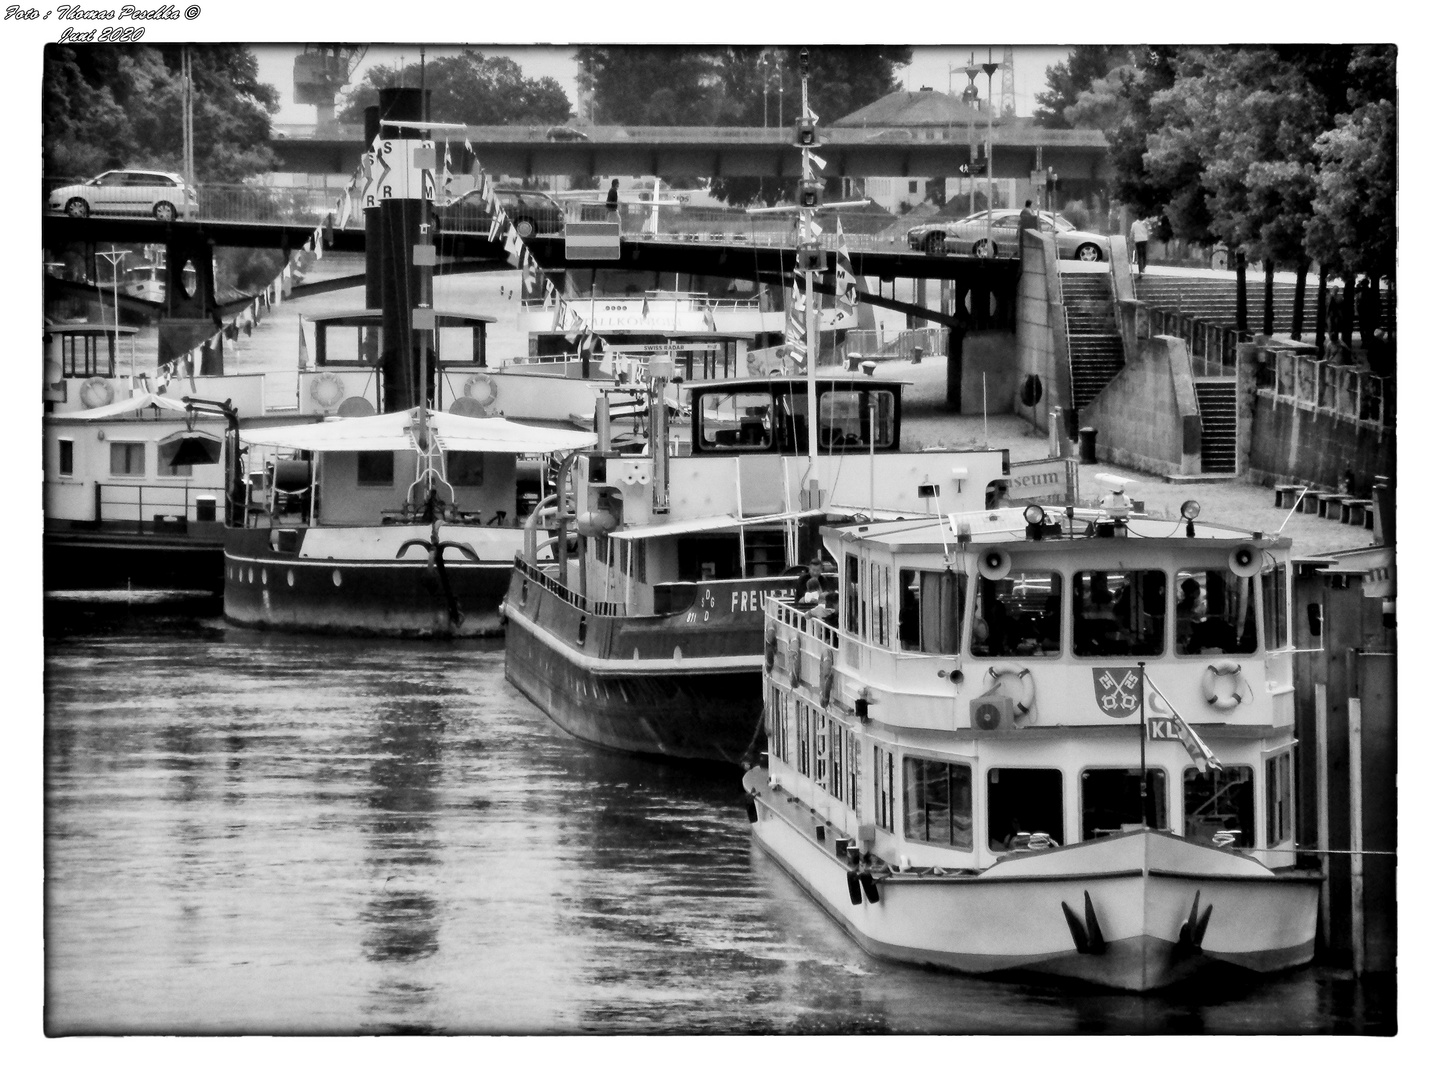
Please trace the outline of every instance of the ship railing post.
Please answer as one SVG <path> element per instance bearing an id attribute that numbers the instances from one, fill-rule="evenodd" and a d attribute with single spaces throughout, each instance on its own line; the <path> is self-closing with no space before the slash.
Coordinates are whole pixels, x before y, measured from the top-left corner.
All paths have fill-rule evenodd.
<path id="1" fill-rule="evenodd" d="M 1314 686 L 1314 725 L 1316 789 L 1316 841 L 1321 853 L 1322 886 L 1319 901 L 1320 932 L 1326 948 L 1332 948 L 1330 908 L 1330 858 L 1328 851 L 1333 847 L 1330 835 L 1328 781 L 1328 704 L 1326 683 L 1316 682 Z"/>
<path id="2" fill-rule="evenodd" d="M 1350 889 L 1351 911 L 1352 969 L 1357 978 L 1366 971 L 1363 857 L 1362 780 L 1362 716 L 1361 699 L 1352 696 L 1348 701 L 1349 711 L 1349 737 L 1350 835 Z"/>

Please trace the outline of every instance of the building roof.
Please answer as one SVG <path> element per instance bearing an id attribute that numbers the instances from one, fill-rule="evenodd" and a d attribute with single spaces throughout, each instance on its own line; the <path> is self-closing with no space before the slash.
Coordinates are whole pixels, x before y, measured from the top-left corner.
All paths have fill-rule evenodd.
<path id="1" fill-rule="evenodd" d="M 909 91 L 901 90 L 887 95 L 833 122 L 830 126 L 836 127 L 917 126 L 951 126 L 968 123 L 973 118 L 979 120 L 984 114 L 971 111 L 957 96 L 931 90 Z"/>

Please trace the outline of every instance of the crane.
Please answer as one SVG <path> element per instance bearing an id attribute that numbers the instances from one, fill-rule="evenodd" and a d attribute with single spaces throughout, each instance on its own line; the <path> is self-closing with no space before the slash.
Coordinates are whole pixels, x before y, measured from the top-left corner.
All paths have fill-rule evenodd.
<path id="1" fill-rule="evenodd" d="M 340 44 L 306 44 L 301 54 L 296 56 L 294 67 L 294 103 L 305 105 L 315 104 L 317 110 L 317 134 L 335 130 L 335 97 L 340 88 L 347 84 L 368 50 L 368 46 Z"/>

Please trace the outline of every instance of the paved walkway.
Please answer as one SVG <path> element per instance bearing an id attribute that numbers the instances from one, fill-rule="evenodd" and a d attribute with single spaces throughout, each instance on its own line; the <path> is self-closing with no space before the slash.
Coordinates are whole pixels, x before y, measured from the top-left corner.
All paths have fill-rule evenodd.
<path id="1" fill-rule="evenodd" d="M 1295 555 L 1310 555 L 1365 546 L 1373 541 L 1369 530 L 1274 507 L 1274 490 L 1240 480 L 1173 483 L 1158 476 L 1101 462 L 1098 466 L 1080 466 L 1080 497 L 1098 500 L 1106 491 L 1094 479 L 1096 473 L 1107 472 L 1133 478 L 1136 482 L 1126 488 L 1132 499 L 1143 500 L 1147 514 L 1178 518 L 1181 504 L 1192 497 L 1201 504 L 1201 520 L 1273 534 L 1285 524 L 1284 535 L 1293 539 Z M 986 446 L 987 420 L 978 416 L 957 417 L 945 409 L 945 357 L 928 357 L 917 365 L 905 361 L 880 363 L 876 374 L 912 381 L 905 394 L 906 407 L 902 425 L 902 442 L 906 450 L 938 445 L 960 450 Z M 1023 418 L 1008 414 L 988 418 L 988 445 L 1009 448 L 1012 462 L 1048 457 L 1048 443 Z"/>

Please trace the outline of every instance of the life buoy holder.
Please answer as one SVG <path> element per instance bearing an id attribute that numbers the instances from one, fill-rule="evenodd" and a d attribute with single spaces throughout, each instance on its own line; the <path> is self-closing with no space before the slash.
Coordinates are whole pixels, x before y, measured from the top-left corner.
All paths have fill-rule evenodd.
<path id="1" fill-rule="evenodd" d="M 983 693 L 988 694 L 997 689 L 1005 677 L 1015 677 L 1021 686 L 1019 695 L 1012 698 L 1017 712 L 1021 715 L 1028 714 L 1033 706 L 1035 697 L 1035 687 L 1033 676 L 1028 668 L 1022 666 L 1009 664 L 998 664 L 988 668 L 987 677 L 990 681 Z"/>
<path id="2" fill-rule="evenodd" d="M 463 388 L 463 395 L 472 399 L 481 405 L 489 405 L 494 402 L 498 394 L 498 388 L 493 378 L 485 374 L 476 374 L 469 377 L 466 381 Z"/>
<path id="3" fill-rule="evenodd" d="M 800 679 L 800 665 L 801 647 L 798 633 L 789 639 L 787 646 L 787 659 L 790 684 L 792 688 L 798 686 Z"/>
<path id="4" fill-rule="evenodd" d="M 114 389 L 106 379 L 97 376 L 87 379 L 82 385 L 80 391 L 81 402 L 88 408 L 96 408 L 111 404 L 114 399 Z"/>
<path id="5" fill-rule="evenodd" d="M 310 396 L 314 402 L 324 409 L 331 409 L 338 405 L 345 397 L 345 389 L 343 381 L 335 374 L 331 372 L 323 372 L 311 381 L 309 392 Z"/>
<path id="6" fill-rule="evenodd" d="M 1241 670 L 1241 664 L 1233 661 L 1222 661 L 1207 666 L 1201 678 L 1201 692 L 1207 703 L 1215 708 L 1227 711 L 1239 706 L 1249 688 Z M 1224 695 L 1217 692 L 1217 681 L 1223 677 L 1233 677 L 1233 689 Z"/>
<path id="7" fill-rule="evenodd" d="M 764 669 L 767 674 L 771 672 L 773 668 L 777 642 L 777 632 L 774 624 L 769 624 L 765 627 L 764 636 Z"/>
<path id="8" fill-rule="evenodd" d="M 828 707 L 832 693 L 834 674 L 834 651 L 826 649 L 822 654 L 820 660 L 820 675 L 819 679 L 820 703 L 822 708 Z"/>

